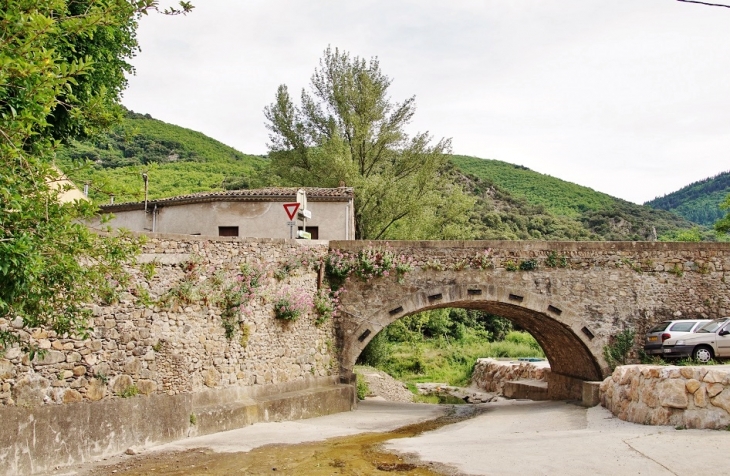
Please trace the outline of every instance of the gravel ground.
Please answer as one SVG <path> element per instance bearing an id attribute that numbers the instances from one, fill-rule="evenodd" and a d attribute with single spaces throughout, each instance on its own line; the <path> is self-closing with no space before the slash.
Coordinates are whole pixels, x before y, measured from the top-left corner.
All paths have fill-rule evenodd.
<path id="1" fill-rule="evenodd" d="M 404 383 L 400 382 L 384 372 L 368 366 L 355 366 L 355 372 L 363 377 L 367 382 L 370 393 L 367 397 L 393 402 L 413 402 L 413 395 L 407 388 Z"/>

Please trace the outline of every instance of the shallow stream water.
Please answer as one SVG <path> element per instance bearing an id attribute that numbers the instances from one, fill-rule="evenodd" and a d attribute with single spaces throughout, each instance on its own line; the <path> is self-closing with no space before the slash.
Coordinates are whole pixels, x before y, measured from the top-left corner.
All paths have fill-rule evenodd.
<path id="1" fill-rule="evenodd" d="M 205 448 L 180 452 L 143 455 L 112 466 L 99 467 L 86 474 L 90 476 L 105 475 L 146 476 L 157 475 L 174 476 L 201 475 L 212 476 L 235 475 L 364 475 L 390 474 L 422 476 L 455 474 L 453 470 L 418 461 L 408 461 L 399 455 L 383 451 L 380 445 L 386 441 L 399 438 L 407 438 L 476 416 L 487 410 L 469 405 L 451 406 L 446 415 L 435 419 L 403 427 L 389 432 L 360 434 L 295 445 L 268 445 L 243 453 L 217 453 Z"/>

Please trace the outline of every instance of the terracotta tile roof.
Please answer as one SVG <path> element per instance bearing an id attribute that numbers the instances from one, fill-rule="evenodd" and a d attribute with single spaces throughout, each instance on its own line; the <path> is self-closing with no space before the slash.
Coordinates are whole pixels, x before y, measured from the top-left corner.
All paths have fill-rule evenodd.
<path id="1" fill-rule="evenodd" d="M 352 187 L 327 188 L 301 187 L 272 187 L 268 188 L 225 191 L 204 192 L 148 201 L 148 207 L 157 205 L 158 207 L 217 201 L 272 201 L 281 202 L 296 201 L 297 191 L 302 188 L 306 191 L 307 201 L 347 201 L 354 197 L 354 191 Z M 122 203 L 107 204 L 100 207 L 104 212 L 109 212 L 140 209 L 144 207 L 144 202 L 120 202 Z"/>

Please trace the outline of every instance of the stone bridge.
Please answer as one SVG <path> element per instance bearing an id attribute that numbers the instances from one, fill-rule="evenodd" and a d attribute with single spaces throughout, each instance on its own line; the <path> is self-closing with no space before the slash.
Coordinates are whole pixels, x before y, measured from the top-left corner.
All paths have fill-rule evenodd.
<path id="1" fill-rule="evenodd" d="M 339 241 L 330 243 L 330 248 L 355 253 L 369 247 L 383 248 L 414 260 L 413 270 L 400 277 L 390 276 L 363 281 L 353 278 L 348 281 L 341 298 L 342 312 L 336 324 L 340 344 L 342 376 L 350 375 L 357 357 L 372 338 L 395 320 L 420 311 L 447 307 L 478 309 L 507 318 L 533 335 L 544 350 L 552 370 L 548 383 L 549 396 L 556 399 L 580 397 L 582 382 L 601 380 L 610 373 L 602 350 L 620 330 L 632 327 L 640 338 L 649 326 L 668 318 L 712 318 L 730 315 L 730 285 L 727 280 L 730 269 L 730 245 L 723 243 L 603 242 L 521 242 L 507 241 L 381 242 Z"/>

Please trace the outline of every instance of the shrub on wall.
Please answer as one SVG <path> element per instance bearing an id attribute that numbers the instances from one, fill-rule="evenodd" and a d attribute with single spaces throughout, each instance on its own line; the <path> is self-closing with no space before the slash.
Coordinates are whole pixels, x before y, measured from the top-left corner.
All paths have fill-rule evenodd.
<path id="1" fill-rule="evenodd" d="M 301 291 L 297 292 L 288 287 L 284 287 L 277 295 L 274 302 L 274 313 L 276 318 L 284 320 L 293 321 L 297 320 L 302 315 L 307 313 L 313 304 L 312 297 L 305 292 Z"/>

